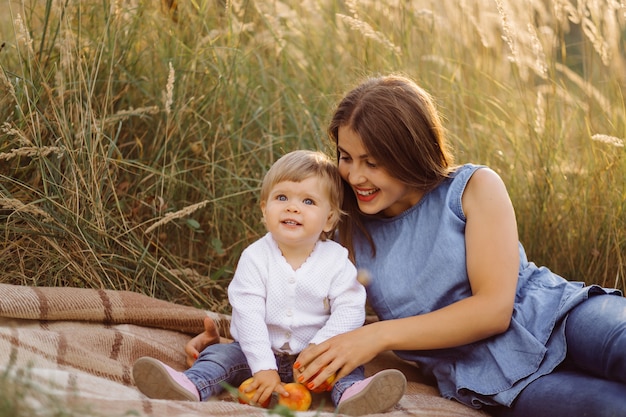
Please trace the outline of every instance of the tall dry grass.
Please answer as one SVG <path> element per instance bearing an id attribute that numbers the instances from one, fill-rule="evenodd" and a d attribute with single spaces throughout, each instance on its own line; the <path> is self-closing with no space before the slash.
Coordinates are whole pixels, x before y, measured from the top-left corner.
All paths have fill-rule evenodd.
<path id="1" fill-rule="evenodd" d="M 412 76 L 437 98 L 459 162 L 485 163 L 497 170 L 507 183 L 517 211 L 521 238 L 531 259 L 568 278 L 623 288 L 626 265 L 625 59 L 626 5 L 618 1 L 533 0 L 349 1 L 217 1 L 179 2 L 175 10 L 153 2 L 72 0 L 1 0 L 5 6 L 0 28 L 3 46 L 0 57 L 0 280 L 15 284 L 99 287 L 139 291 L 169 300 L 226 312 L 224 292 L 242 249 L 263 232 L 257 201 L 258 185 L 266 169 L 278 155 L 296 148 L 329 149 L 324 129 L 334 103 L 364 75 L 397 72 Z"/>

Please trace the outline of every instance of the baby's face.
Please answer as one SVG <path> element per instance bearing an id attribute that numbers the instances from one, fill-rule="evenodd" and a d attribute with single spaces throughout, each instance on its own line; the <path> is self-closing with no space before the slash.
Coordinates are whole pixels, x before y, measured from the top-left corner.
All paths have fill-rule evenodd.
<path id="1" fill-rule="evenodd" d="M 329 192 L 324 183 L 315 177 L 310 177 L 300 182 L 284 181 L 276 184 L 271 190 L 267 200 L 261 204 L 262 211 L 266 226 L 280 246 L 285 245 L 292 247 L 300 245 L 311 246 L 315 244 L 323 231 L 327 232 L 332 229 L 332 211 L 329 201 Z"/>

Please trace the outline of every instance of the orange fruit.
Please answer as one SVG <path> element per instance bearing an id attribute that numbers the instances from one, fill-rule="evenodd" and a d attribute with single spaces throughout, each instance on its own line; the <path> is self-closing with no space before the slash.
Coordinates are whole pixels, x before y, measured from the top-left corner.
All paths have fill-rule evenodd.
<path id="1" fill-rule="evenodd" d="M 279 396 L 278 404 L 283 405 L 294 411 L 307 411 L 310 407 L 312 400 L 311 392 L 302 384 L 294 382 L 292 383 L 288 383 L 284 385 L 285 390 L 289 393 L 289 397 Z"/>
<path id="2" fill-rule="evenodd" d="M 255 396 L 256 390 L 253 390 L 249 392 L 245 392 L 245 389 L 253 382 L 254 378 L 250 377 L 241 383 L 238 389 L 239 394 L 238 399 L 239 403 L 262 407 L 263 408 L 268 408 L 270 403 L 271 397 L 269 397 L 264 403 L 260 404 L 251 403 L 251 399 Z"/>

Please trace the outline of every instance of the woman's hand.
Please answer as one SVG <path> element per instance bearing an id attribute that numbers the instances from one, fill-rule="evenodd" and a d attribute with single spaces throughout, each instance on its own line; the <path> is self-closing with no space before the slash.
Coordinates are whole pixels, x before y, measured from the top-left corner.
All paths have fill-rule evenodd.
<path id="1" fill-rule="evenodd" d="M 186 344 L 185 348 L 186 356 L 186 362 L 190 368 L 199 356 L 200 352 L 208 346 L 212 344 L 219 343 L 220 339 L 217 329 L 212 319 L 208 317 L 204 317 L 204 325 L 205 331 L 194 337 Z"/>
<path id="2" fill-rule="evenodd" d="M 315 388 L 322 384 L 329 376 L 336 374 L 334 383 L 351 372 L 357 367 L 368 362 L 385 349 L 380 343 L 381 337 L 377 335 L 375 323 L 333 337 L 317 345 L 310 345 L 300 353 L 294 365 L 295 371 L 294 375 L 297 381 L 306 384 L 309 389 Z"/>

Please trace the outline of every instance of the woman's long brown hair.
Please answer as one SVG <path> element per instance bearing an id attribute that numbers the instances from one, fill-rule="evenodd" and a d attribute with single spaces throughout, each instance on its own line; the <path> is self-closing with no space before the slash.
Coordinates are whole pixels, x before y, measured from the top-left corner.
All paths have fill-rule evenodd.
<path id="1" fill-rule="evenodd" d="M 391 75 L 367 79 L 346 95 L 337 106 L 329 125 L 328 134 L 337 146 L 339 128 L 347 126 L 359 136 L 368 154 L 393 177 L 410 187 L 427 192 L 435 187 L 450 174 L 454 160 L 444 134 L 444 130 L 437 110 L 430 95 L 409 78 L 397 75 Z M 342 220 L 339 229 L 340 242 L 347 247 L 354 262 L 353 233 L 357 229 L 364 233 L 372 248 L 372 256 L 375 256 L 376 249 L 371 237 L 363 225 L 363 215 L 360 211 L 353 191 L 349 184 L 345 184 L 344 189 L 343 210 L 348 214 Z"/>

